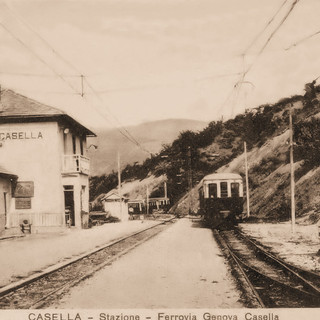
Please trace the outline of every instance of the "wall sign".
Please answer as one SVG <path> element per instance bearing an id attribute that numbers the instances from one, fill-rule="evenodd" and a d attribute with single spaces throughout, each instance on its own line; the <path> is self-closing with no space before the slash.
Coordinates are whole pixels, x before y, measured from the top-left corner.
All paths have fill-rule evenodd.
<path id="1" fill-rule="evenodd" d="M 34 182 L 32 181 L 18 181 L 16 184 L 13 197 L 18 198 L 22 198 L 33 197 L 34 195 Z"/>
<path id="2" fill-rule="evenodd" d="M 41 132 L 40 131 L 36 132 L 28 131 L 30 132 L 26 132 L 20 131 L 22 132 L 0 132 L 0 139 L 1 141 L 8 140 L 20 140 L 39 139 L 43 139 L 43 136 Z"/>
<path id="3" fill-rule="evenodd" d="M 15 201 L 15 209 L 31 209 L 31 198 L 16 198 Z"/>

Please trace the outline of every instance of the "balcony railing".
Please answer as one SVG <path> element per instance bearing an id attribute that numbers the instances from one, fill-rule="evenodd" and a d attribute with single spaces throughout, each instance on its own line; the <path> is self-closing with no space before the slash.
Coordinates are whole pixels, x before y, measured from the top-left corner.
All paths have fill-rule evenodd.
<path id="1" fill-rule="evenodd" d="M 62 173 L 80 173 L 84 174 L 89 175 L 90 171 L 90 163 L 89 159 L 81 155 L 74 154 L 72 155 L 64 155 L 63 158 L 63 164 Z"/>

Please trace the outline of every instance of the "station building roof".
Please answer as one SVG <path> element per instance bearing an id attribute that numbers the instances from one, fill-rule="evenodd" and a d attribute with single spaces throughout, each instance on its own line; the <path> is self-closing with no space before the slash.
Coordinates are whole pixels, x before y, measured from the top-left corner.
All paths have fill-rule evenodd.
<path id="1" fill-rule="evenodd" d="M 0 177 L 2 177 L 10 179 L 17 179 L 18 177 L 18 176 L 12 173 L 2 166 L 0 164 Z"/>
<path id="2" fill-rule="evenodd" d="M 120 196 L 118 192 L 116 191 L 111 190 L 111 191 L 107 193 L 104 197 L 101 198 L 101 201 L 109 201 L 118 200 L 120 199 Z M 124 196 L 121 197 L 124 200 L 128 200 L 128 198 Z"/>
<path id="3" fill-rule="evenodd" d="M 40 122 L 53 120 L 62 121 L 75 128 L 83 132 L 88 136 L 96 136 L 92 131 L 85 127 L 74 119 L 61 110 L 44 104 L 17 93 L 9 89 L 1 90 L 0 115 L 0 123 L 8 123 L 19 122 L 21 123 L 35 121 Z"/>

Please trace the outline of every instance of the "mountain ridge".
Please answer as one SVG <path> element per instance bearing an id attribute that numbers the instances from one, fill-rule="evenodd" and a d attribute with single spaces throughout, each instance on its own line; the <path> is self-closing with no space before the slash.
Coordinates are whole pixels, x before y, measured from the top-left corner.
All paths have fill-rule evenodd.
<path id="1" fill-rule="evenodd" d="M 168 194 L 172 204 L 171 212 L 180 215 L 199 211 L 198 189 L 200 180 L 206 175 L 215 172 L 231 172 L 240 173 L 244 178 L 244 141 L 247 145 L 247 154 L 249 170 L 249 187 L 251 210 L 250 219 L 273 222 L 286 221 L 290 220 L 291 201 L 290 196 L 290 189 L 289 116 L 292 112 L 293 124 L 294 156 L 294 163 L 296 187 L 296 194 L 295 198 L 297 223 L 308 224 L 320 223 L 320 172 L 319 168 L 320 158 L 320 86 L 302 96 L 298 95 L 282 99 L 274 104 L 267 104 L 248 110 L 227 121 L 210 122 L 202 131 L 196 132 L 189 130 L 180 133 L 177 139 L 162 148 L 158 154 L 145 160 L 142 165 L 127 166 L 122 172 L 122 180 L 125 186 L 127 182 L 136 181 L 134 188 L 128 192 L 128 197 L 135 196 L 138 191 L 140 184 L 145 184 L 147 179 L 152 180 L 148 185 L 154 180 L 161 176 L 167 183 Z M 117 180 L 116 175 L 108 182 L 104 176 L 92 181 L 91 188 L 94 196 L 116 187 Z M 158 196 L 162 194 L 161 184 L 153 184 L 153 188 L 149 188 L 150 196 Z M 142 190 L 141 196 L 145 198 L 146 190 Z M 190 191 L 190 182 L 193 187 Z"/>
<path id="2" fill-rule="evenodd" d="M 98 149 L 89 148 L 88 152 L 91 160 L 91 175 L 98 175 L 110 173 L 113 170 L 117 170 L 117 153 L 120 153 L 122 168 L 125 164 L 140 163 L 152 154 L 159 152 L 163 145 L 170 143 L 178 136 L 181 131 L 190 129 L 196 131 L 203 129 L 207 124 L 207 122 L 196 120 L 180 118 L 182 119 L 168 119 L 151 121 L 123 128 L 105 129 L 100 129 L 96 130 L 97 138 L 88 138 L 88 145 L 94 144 L 98 146 Z M 128 135 L 128 131 L 135 140 L 139 143 L 141 147 L 128 140 L 124 135 Z"/>

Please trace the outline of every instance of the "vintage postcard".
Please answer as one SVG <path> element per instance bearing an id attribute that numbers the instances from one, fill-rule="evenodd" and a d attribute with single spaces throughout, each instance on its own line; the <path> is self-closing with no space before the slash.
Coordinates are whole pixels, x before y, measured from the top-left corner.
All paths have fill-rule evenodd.
<path id="1" fill-rule="evenodd" d="M 0 319 L 37 320 L 259 320 L 318 319 L 320 315 L 320 45 L 319 0 L 313 0 L 39 0 L 2 0 L 0 4 L 0 311 Z"/>

